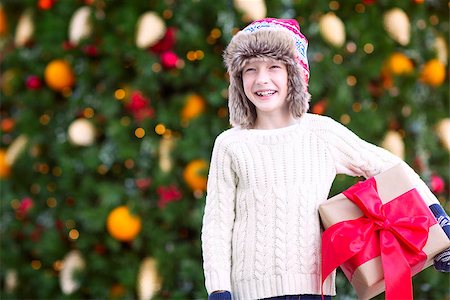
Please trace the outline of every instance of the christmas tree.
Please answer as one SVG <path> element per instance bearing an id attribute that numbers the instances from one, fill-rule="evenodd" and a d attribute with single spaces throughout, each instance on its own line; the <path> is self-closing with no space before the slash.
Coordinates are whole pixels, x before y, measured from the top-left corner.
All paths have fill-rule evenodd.
<path id="1" fill-rule="evenodd" d="M 3 299 L 203 299 L 207 297 L 203 280 L 200 234 L 206 189 L 206 174 L 215 136 L 228 128 L 227 93 L 228 82 L 221 55 L 233 34 L 252 20 L 266 16 L 297 19 L 309 43 L 311 112 L 330 116 L 343 123 L 365 140 L 382 146 L 400 156 L 418 172 L 448 211 L 449 203 L 448 171 L 450 144 L 449 94 L 447 74 L 449 12 L 446 2 L 435 0 L 389 1 L 385 0 L 331 1 L 195 0 L 191 1 L 47 0 L 4 0 L 0 5 L 1 88 L 1 126 L 0 155 L 1 219 L 0 294 Z M 441 299 L 449 296 L 448 277 L 430 267 L 412 279 L 417 299 Z M 354 297 L 352 287 L 340 272 L 337 279 L 338 300 Z M 351 185 L 357 179 L 337 176 L 330 197 Z"/>

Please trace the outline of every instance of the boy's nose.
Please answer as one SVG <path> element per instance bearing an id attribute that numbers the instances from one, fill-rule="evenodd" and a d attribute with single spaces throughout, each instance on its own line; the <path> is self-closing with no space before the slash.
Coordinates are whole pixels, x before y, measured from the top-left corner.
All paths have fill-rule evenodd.
<path id="1" fill-rule="evenodd" d="M 263 84 L 268 83 L 269 79 L 268 73 L 266 71 L 262 70 L 257 73 L 256 83 L 261 84 Z"/>

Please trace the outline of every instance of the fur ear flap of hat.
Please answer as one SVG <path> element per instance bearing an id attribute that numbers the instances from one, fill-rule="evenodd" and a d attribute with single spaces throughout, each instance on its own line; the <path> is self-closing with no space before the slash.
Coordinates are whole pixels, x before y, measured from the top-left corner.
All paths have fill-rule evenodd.
<path id="1" fill-rule="evenodd" d="M 256 108 L 245 95 L 242 78 L 242 70 L 245 65 L 251 58 L 272 59 L 280 61 L 286 65 L 288 76 L 288 95 L 287 100 L 290 111 L 294 117 L 301 117 L 309 108 L 310 95 L 307 88 L 308 84 L 309 74 L 308 62 L 306 57 L 307 41 L 305 37 L 300 33 L 300 29 L 296 20 L 272 19 L 264 19 L 259 21 L 255 21 L 239 32 L 233 37 L 224 52 L 224 61 L 230 77 L 230 83 L 228 92 L 229 96 L 228 103 L 230 115 L 230 122 L 232 126 L 239 126 L 243 128 L 249 129 L 254 126 L 256 118 Z"/>

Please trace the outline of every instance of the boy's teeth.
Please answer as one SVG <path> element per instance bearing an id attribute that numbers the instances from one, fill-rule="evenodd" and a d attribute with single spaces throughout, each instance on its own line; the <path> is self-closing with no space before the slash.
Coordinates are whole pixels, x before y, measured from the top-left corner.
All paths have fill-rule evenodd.
<path id="1" fill-rule="evenodd" d="M 255 93 L 259 96 L 266 96 L 271 95 L 275 93 L 275 91 L 265 91 L 261 92 L 257 92 Z"/>

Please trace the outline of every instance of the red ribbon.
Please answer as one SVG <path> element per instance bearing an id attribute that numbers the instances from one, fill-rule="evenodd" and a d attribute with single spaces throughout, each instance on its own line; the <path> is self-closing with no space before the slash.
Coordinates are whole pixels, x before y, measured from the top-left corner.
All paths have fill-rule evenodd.
<path id="1" fill-rule="evenodd" d="M 386 299 L 413 299 L 411 276 L 421 270 L 426 260 L 427 256 L 422 250 L 426 243 L 428 238 L 429 227 L 436 223 L 429 210 L 416 189 L 410 190 L 387 203 L 383 204 L 378 194 L 375 178 L 370 178 L 356 184 L 342 193 L 360 208 L 364 216 L 357 219 L 343 221 L 335 224 L 325 230 L 322 236 L 322 284 L 331 272 L 340 266 L 350 281 L 354 271 L 361 264 L 381 255 L 386 291 Z"/>

